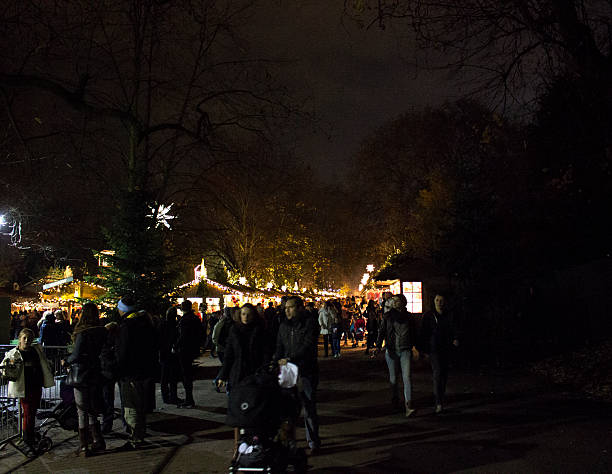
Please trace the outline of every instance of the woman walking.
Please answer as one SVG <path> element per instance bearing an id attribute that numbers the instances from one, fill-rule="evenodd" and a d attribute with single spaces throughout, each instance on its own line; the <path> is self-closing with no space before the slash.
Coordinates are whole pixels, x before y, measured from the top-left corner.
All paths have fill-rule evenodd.
<path id="1" fill-rule="evenodd" d="M 324 305 L 319 311 L 318 316 L 318 321 L 320 328 L 320 332 L 323 336 L 324 348 L 324 357 L 328 357 L 329 353 L 329 347 L 331 340 L 332 326 L 336 318 L 337 314 L 336 309 L 331 300 L 327 300 Z M 332 351 L 333 354 L 333 348 Z"/>
<path id="2" fill-rule="evenodd" d="M 98 307 L 93 303 L 87 303 L 83 305 L 81 317 L 73 332 L 74 349 L 65 362 L 70 365 L 78 364 L 78 370 L 85 374 L 83 379 L 79 386 L 74 388 L 75 401 L 77 406 L 79 435 L 80 446 L 76 454 L 88 456 L 92 452 L 104 451 L 106 447 L 97 416 L 104 411 L 104 406 L 102 395 L 104 380 L 101 371 L 100 354 L 107 340 L 108 332 L 106 328 L 100 324 Z M 93 440 L 90 451 L 90 435 Z"/>
<path id="3" fill-rule="evenodd" d="M 372 300 L 370 300 L 365 311 L 365 315 L 367 319 L 366 328 L 367 333 L 366 340 L 366 349 L 365 354 L 369 354 L 370 349 L 374 348 L 376 342 L 378 337 L 379 324 L 378 311 L 376 307 L 376 303 Z"/>
<path id="4" fill-rule="evenodd" d="M 251 303 L 247 303 L 240 308 L 240 319 L 231 328 L 226 345 L 223 366 L 219 374 L 217 383 L 219 387 L 227 386 L 228 393 L 244 378 L 255 373 L 264 363 L 270 361 L 271 355 L 267 342 L 265 329 L 255 307 Z M 238 446 L 239 431 L 237 427 L 234 430 L 235 452 Z"/>

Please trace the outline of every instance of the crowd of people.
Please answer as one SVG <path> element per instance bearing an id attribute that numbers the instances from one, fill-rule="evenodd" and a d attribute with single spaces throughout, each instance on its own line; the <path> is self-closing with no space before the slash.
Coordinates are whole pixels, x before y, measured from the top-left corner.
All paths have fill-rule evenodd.
<path id="1" fill-rule="evenodd" d="M 20 398 L 23 409 L 23 442 L 33 447 L 35 417 L 43 388 L 54 384 L 44 352 L 34 340 L 38 335 L 42 346 L 73 344 L 72 353 L 61 362 L 72 374 L 71 380 L 78 413 L 79 447 L 76 454 L 85 456 L 106 450 L 104 435 L 113 430 L 115 383 L 119 385 L 122 421 L 129 437 L 124 449 L 136 449 L 144 444 L 146 416 L 155 406 L 156 382 L 160 382 L 162 402 L 189 409 L 196 406 L 193 392 L 194 360 L 205 351 L 220 360 L 221 367 L 214 381 L 218 391 L 231 392 L 262 366 L 295 364 L 300 372 L 295 397 L 302 409 L 309 455 L 321 448 L 316 396 L 319 381 L 318 344 L 322 338 L 323 357 L 341 358 L 341 346 L 365 347 L 365 354 L 374 357 L 384 349 L 391 390 L 391 403 L 399 408 L 399 372 L 402 378 L 405 416 L 411 416 L 415 410 L 412 405 L 411 362 L 425 353 L 431 362 L 436 413 L 442 412 L 451 346 L 459 344 L 453 317 L 446 309 L 444 295 L 436 294 L 434 309 L 423 315 L 418 325 L 415 316 L 406 310 L 406 297 L 386 292 L 380 301 L 357 301 L 354 297 L 343 300 L 334 299 L 319 303 L 305 302 L 298 296 L 283 297 L 278 307 L 271 302 L 268 306 L 245 304 L 241 307 L 226 307 L 221 311 L 207 314 L 202 306 L 197 313 L 188 299 L 168 309 L 163 317 L 153 315 L 141 309 L 132 296 L 123 297 L 117 304 L 118 322 L 109 322 L 100 316 L 98 306 L 87 302 L 77 314 L 72 315 L 72 325 L 61 310 L 44 312 L 37 321 L 32 315 L 14 314 L 12 330 L 19 344 L 5 355 L 5 359 L 22 361 L 24 369 L 16 380 L 9 382 L 9 396 Z M 283 420 L 283 432 L 289 443 L 294 445 L 298 410 Z M 184 399 L 178 396 L 179 383 L 183 385 Z M 238 443 L 238 430 L 235 430 L 235 451 Z"/>
<path id="2" fill-rule="evenodd" d="M 80 318 L 82 310 L 79 308 L 74 310 L 70 315 L 64 310 L 60 309 L 40 311 L 36 310 L 28 311 L 25 310 L 17 311 L 12 314 L 9 328 L 9 339 L 18 339 L 22 329 L 26 328 L 31 330 L 35 338 L 40 338 L 40 343 L 50 346 L 65 346 L 70 340 L 71 335 Z"/>

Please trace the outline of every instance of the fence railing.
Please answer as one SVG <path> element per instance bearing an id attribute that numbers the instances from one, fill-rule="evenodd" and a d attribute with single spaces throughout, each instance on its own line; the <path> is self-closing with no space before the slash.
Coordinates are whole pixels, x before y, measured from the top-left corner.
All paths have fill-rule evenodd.
<path id="1" fill-rule="evenodd" d="M 8 394 L 8 381 L 0 374 L 0 447 L 4 446 L 6 443 L 16 437 L 21 435 L 21 407 L 18 399 L 9 397 Z M 61 366 L 61 360 L 66 358 L 69 353 L 69 346 L 43 346 L 43 351 L 49 362 L 54 376 L 55 382 L 54 386 L 43 389 L 41 404 L 41 408 L 47 408 L 60 400 L 60 380 L 61 376 L 66 374 L 66 367 Z M 5 354 L 16 346 L 10 345 L 0 345 L 0 363 L 4 358 Z"/>

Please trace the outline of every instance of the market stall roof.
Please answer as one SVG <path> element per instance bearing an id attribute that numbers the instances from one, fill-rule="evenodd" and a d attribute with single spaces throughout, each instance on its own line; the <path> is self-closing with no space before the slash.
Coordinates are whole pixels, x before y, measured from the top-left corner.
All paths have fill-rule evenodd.
<path id="1" fill-rule="evenodd" d="M 198 285 L 202 282 L 206 283 L 209 291 L 215 294 L 207 294 L 207 297 L 213 297 L 222 296 L 228 293 L 238 293 L 261 296 L 271 298 L 286 296 L 293 294 L 297 294 L 308 297 L 317 297 L 318 295 L 311 291 L 303 293 L 292 291 L 283 291 L 275 288 L 267 289 L 261 289 L 237 283 L 220 283 L 207 278 L 199 280 L 194 280 L 181 285 L 175 289 L 175 294 L 186 298 L 200 296 L 196 294 Z"/>
<path id="2" fill-rule="evenodd" d="M 106 291 L 105 287 L 89 282 L 71 278 L 65 278 L 65 279 L 45 284 L 40 293 L 40 297 L 41 301 L 54 300 L 66 302 L 76 301 L 84 299 L 96 299 L 103 295 Z"/>

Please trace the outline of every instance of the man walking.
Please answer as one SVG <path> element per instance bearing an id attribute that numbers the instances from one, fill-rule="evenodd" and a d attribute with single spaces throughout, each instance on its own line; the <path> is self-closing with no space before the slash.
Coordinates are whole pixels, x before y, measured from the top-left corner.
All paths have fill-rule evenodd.
<path id="1" fill-rule="evenodd" d="M 178 334 L 177 347 L 179 355 L 179 361 L 182 373 L 184 390 L 185 390 L 185 401 L 177 406 L 184 408 L 195 408 L 195 402 L 193 396 L 193 360 L 198 357 L 200 350 L 200 344 L 202 340 L 203 328 L 202 324 L 199 318 L 192 309 L 192 304 L 190 300 L 186 300 L 181 303 L 182 316 L 178 323 Z"/>
<path id="2" fill-rule="evenodd" d="M 148 394 L 157 371 L 158 352 L 157 337 L 151 318 L 147 312 L 139 311 L 134 298 L 129 295 L 122 298 L 119 302 L 117 308 L 122 319 L 119 329 L 116 347 L 116 355 L 121 397 L 124 409 L 124 415 L 130 438 L 124 447 L 133 449 L 143 445 L 145 433 Z"/>
<path id="3" fill-rule="evenodd" d="M 298 384 L 299 398 L 303 407 L 307 441 L 309 446 L 309 454 L 316 452 L 320 447 L 319 428 L 316 404 L 316 390 L 318 383 L 317 342 L 319 333 L 319 328 L 317 320 L 306 313 L 303 300 L 297 296 L 291 296 L 286 300 L 285 311 L 286 318 L 281 324 L 278 332 L 276 350 L 274 358 L 281 366 L 290 362 L 298 366 L 300 380 Z"/>

